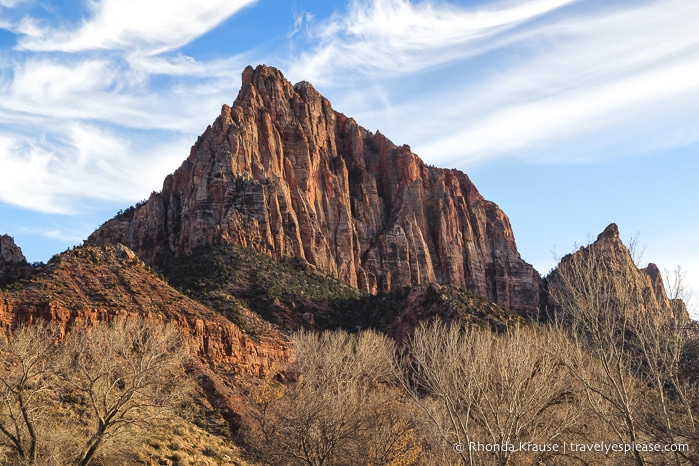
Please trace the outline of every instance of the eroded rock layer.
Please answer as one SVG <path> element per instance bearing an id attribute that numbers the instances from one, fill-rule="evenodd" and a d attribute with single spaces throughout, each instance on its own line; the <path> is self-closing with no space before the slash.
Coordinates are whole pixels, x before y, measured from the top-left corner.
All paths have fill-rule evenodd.
<path id="1" fill-rule="evenodd" d="M 56 256 L 39 272 L 20 286 L 0 291 L 0 335 L 21 324 L 43 319 L 54 323 L 65 332 L 72 327 L 84 327 L 100 321 L 108 321 L 120 317 L 138 316 L 160 323 L 173 323 L 181 329 L 192 355 L 208 364 L 231 364 L 244 373 L 257 376 L 282 368 L 292 357 L 292 351 L 287 340 L 277 332 L 255 337 L 245 334 L 236 325 L 205 306 L 184 296 L 155 275 L 132 251 L 122 245 L 104 247 L 88 246 L 68 251 Z"/>
<path id="2" fill-rule="evenodd" d="M 181 168 L 165 179 L 162 192 L 153 194 L 146 203 L 107 222 L 89 237 L 90 243 L 124 243 L 149 264 L 159 266 L 167 256 L 184 254 L 198 246 L 231 243 L 260 250 L 276 258 L 291 256 L 302 258 L 319 270 L 368 292 L 391 291 L 405 286 L 437 282 L 461 287 L 479 294 L 504 307 L 520 311 L 537 309 L 540 277 L 536 271 L 519 257 L 508 217 L 494 203 L 484 199 L 466 175 L 459 171 L 429 167 L 405 145 L 398 147 L 378 132 L 373 134 L 339 112 L 306 81 L 292 86 L 275 68 L 262 66 L 244 69 L 240 93 L 231 107 L 224 105 L 219 117 L 199 138 Z"/>

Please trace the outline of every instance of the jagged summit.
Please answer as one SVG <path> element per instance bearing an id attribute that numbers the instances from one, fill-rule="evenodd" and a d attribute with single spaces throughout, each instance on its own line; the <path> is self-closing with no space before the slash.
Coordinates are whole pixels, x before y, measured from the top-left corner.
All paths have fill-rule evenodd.
<path id="1" fill-rule="evenodd" d="M 616 223 L 611 223 L 605 228 L 603 232 L 598 235 L 597 240 L 607 239 L 612 240 L 618 241 L 620 237 L 619 236 L 619 231 L 618 227 Z"/>
<path id="2" fill-rule="evenodd" d="M 0 287 L 19 279 L 28 277 L 31 273 L 31 268 L 20 248 L 15 243 L 14 239 L 8 235 L 4 234 L 0 236 Z"/>
<path id="3" fill-rule="evenodd" d="M 0 236 L 0 263 L 5 264 L 14 264 L 27 263 L 26 259 L 21 250 L 16 244 L 14 240 L 11 236 L 4 234 Z"/>
<path id="4" fill-rule="evenodd" d="M 674 318 L 684 322 L 689 322 L 689 315 L 683 302 L 679 299 L 670 299 L 667 294 L 661 272 L 655 264 L 649 263 L 645 268 L 639 269 L 634 262 L 631 252 L 621 241 L 617 224 L 611 223 L 603 232 L 599 234 L 594 242 L 581 248 L 577 251 L 562 258 L 558 266 L 549 275 L 546 279 L 549 290 L 559 285 L 559 270 L 575 263 L 574 267 L 583 267 L 575 273 L 580 275 L 580 280 L 587 280 L 591 283 L 599 283 L 601 296 L 615 287 L 614 281 L 619 280 L 625 290 L 635 287 L 640 291 L 643 298 L 639 306 L 649 313 L 648 317 L 661 320 L 669 318 Z M 549 299 L 548 305 L 553 309 L 558 305 Z M 602 273 L 593 280 L 589 274 Z"/>
<path id="5" fill-rule="evenodd" d="M 391 291 L 405 286 L 436 282 L 454 285 L 475 292 L 507 308 L 528 312 L 538 307 L 539 274 L 519 257 L 508 217 L 494 203 L 484 199 L 466 175 L 459 171 L 428 167 L 407 145 L 397 146 L 381 134 L 368 132 L 352 119 L 332 109 L 331 103 L 305 81 L 292 86 L 277 69 L 261 65 L 244 69 L 241 89 L 232 106 L 223 105 L 220 116 L 199 138 L 181 168 L 165 179 L 162 192 L 155 194 L 142 206 L 107 222 L 89 237 L 89 242 L 103 244 L 122 242 L 134 250 L 146 263 L 158 266 L 168 257 L 182 255 L 201 245 L 230 244 L 253 248 L 276 258 L 294 256 L 305 260 L 312 267 L 368 292 Z"/>

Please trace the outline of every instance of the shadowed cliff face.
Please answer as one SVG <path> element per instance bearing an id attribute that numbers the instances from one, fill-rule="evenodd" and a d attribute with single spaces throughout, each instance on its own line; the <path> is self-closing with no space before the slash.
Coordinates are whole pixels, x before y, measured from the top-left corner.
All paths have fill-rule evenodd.
<path id="1" fill-rule="evenodd" d="M 232 243 L 264 252 L 276 258 L 293 256 L 305 259 L 309 264 L 360 289 L 373 293 L 433 282 L 455 285 L 482 295 L 504 307 L 526 312 L 538 308 L 539 274 L 519 257 L 508 218 L 495 204 L 484 199 L 463 172 L 428 167 L 406 146 L 397 147 L 380 133 L 370 133 L 351 119 L 333 110 L 330 103 L 308 83 L 291 84 L 274 68 L 260 66 L 244 70 L 241 90 L 232 107 L 224 105 L 220 117 L 201 135 L 184 164 L 165 180 L 162 192 L 155 194 L 143 205 L 107 222 L 89 237 L 89 242 L 103 244 L 122 242 L 135 251 L 145 262 L 159 267 L 167 256 L 184 254 L 198 246 Z"/>
<path id="2" fill-rule="evenodd" d="M 0 235 L 0 287 L 20 279 L 29 277 L 31 274 L 31 268 L 21 250 L 15 243 L 13 238 L 8 235 Z"/>

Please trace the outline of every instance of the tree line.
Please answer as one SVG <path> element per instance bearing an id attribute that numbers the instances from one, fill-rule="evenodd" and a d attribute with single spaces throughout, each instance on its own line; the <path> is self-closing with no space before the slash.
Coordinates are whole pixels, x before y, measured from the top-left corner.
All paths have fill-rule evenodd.
<path id="1" fill-rule="evenodd" d="M 549 283 L 552 311 L 545 322 L 518 324 L 498 333 L 473 325 L 436 321 L 420 325 L 401 345 L 372 329 L 353 334 L 344 331 L 300 332 L 293 337 L 297 358 L 288 375 L 294 380 L 288 384 L 266 378 L 254 393 L 257 415 L 247 425 L 247 444 L 257 459 L 266 464 L 310 465 L 529 465 L 540 464 L 581 465 L 682 465 L 699 463 L 699 438 L 695 418 L 699 395 L 697 391 L 696 330 L 674 307 L 679 301 L 651 300 L 643 276 L 613 265 L 601 251 L 590 248 L 563 261 Z M 681 294 L 681 281 L 676 281 L 674 295 Z"/>
<path id="2" fill-rule="evenodd" d="M 436 321 L 421 324 L 401 344 L 372 329 L 350 334 L 346 331 L 298 332 L 292 336 L 296 359 L 285 371 L 286 379 L 264 376 L 250 393 L 251 410 L 239 431 L 250 457 L 261 464 L 284 465 L 620 465 L 699 464 L 699 435 L 694 417 L 699 403 L 696 330 L 675 307 L 679 301 L 652 299 L 643 276 L 608 260 L 602 252 L 589 248 L 564 259 L 548 281 L 550 312 L 543 320 L 515 324 L 499 332 L 472 324 Z M 39 322 L 17 328 L 0 338 L 0 462 L 6 464 L 87 465 L 119 448 L 119 441 L 133 436 L 134 428 L 170 414 L 186 394 L 183 369 L 187 356 L 182 337 L 175 328 L 131 317 L 70 330 L 67 334 L 50 324 Z M 671 298 L 682 295 L 681 280 L 675 281 Z"/>

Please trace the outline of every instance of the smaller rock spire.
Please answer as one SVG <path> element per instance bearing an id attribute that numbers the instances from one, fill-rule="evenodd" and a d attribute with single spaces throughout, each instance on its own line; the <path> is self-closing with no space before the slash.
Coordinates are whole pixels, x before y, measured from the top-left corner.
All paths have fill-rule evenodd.
<path id="1" fill-rule="evenodd" d="M 597 240 L 605 239 L 609 239 L 618 240 L 619 238 L 619 232 L 618 227 L 616 223 L 612 223 L 607 226 L 603 232 L 599 234 Z"/>
<path id="2" fill-rule="evenodd" d="M 13 238 L 8 235 L 0 235 L 0 287 L 19 279 L 28 277 L 31 273 L 31 268 L 21 250 L 15 243 Z"/>

